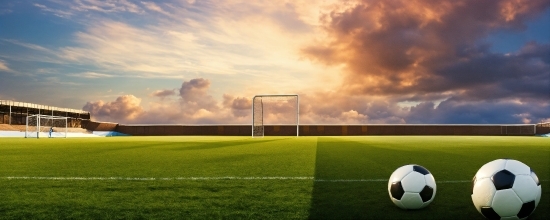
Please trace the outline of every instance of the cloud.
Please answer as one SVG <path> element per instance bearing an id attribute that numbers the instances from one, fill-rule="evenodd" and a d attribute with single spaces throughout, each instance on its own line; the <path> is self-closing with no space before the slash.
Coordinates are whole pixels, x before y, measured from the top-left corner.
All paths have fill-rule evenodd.
<path id="1" fill-rule="evenodd" d="M 78 77 L 86 78 L 90 79 L 103 78 L 112 78 L 113 76 L 108 74 L 92 72 L 83 72 L 81 73 L 71 74 L 71 76 Z"/>
<path id="2" fill-rule="evenodd" d="M 479 94 L 480 85 L 490 85 L 506 90 L 502 85 L 507 81 L 515 81 L 527 85 L 534 78 L 543 78 L 548 75 L 548 52 L 547 45 L 538 45 L 538 53 L 522 53 L 511 56 L 492 53 L 488 44 L 480 44 L 480 40 L 494 31 L 504 29 L 521 30 L 528 19 L 544 11 L 550 5 L 549 1 L 531 1 L 518 5 L 513 1 L 472 1 L 466 0 L 449 2 L 417 1 L 360 1 L 357 5 L 341 12 L 334 11 L 323 16 L 323 27 L 329 35 L 329 39 L 302 49 L 303 54 L 313 60 L 329 65 L 337 65 L 344 64 L 349 69 L 345 73 L 344 84 L 348 93 L 376 95 L 406 95 L 414 93 L 434 93 L 466 91 Z M 533 59 L 538 59 L 544 64 L 531 68 Z M 509 95 L 501 94 L 503 98 L 512 96 L 516 91 L 510 91 Z M 533 96 L 540 96 L 540 93 L 527 92 Z"/>
<path id="3" fill-rule="evenodd" d="M 150 95 L 161 98 L 148 104 L 147 110 L 141 105 L 141 99 L 132 95 L 126 95 L 118 97 L 115 101 L 105 103 L 103 100 L 87 102 L 83 109 L 92 113 L 94 120 L 109 121 L 123 123 L 150 123 L 181 124 L 208 124 L 231 123 L 243 123 L 250 120 L 250 105 L 246 98 L 235 98 L 230 95 L 223 96 L 228 104 L 227 106 L 225 102 L 219 103 L 209 94 L 210 81 L 201 77 L 183 82 L 179 91 L 179 95 L 177 99 L 165 99 L 166 97 L 175 96 L 177 90 L 172 89 L 157 90 Z M 244 110 L 247 106 L 248 110 Z"/>
<path id="4" fill-rule="evenodd" d="M 176 31 L 169 28 L 163 30 L 156 27 L 143 28 L 135 27 L 125 23 L 110 21 L 102 21 L 91 26 L 86 32 L 80 32 L 76 34 L 79 47 L 68 47 L 62 48 L 59 55 L 62 59 L 83 64 L 90 63 L 106 69 L 119 71 L 120 75 L 147 77 L 179 77 L 183 74 L 199 73 L 222 74 L 229 74 L 233 72 L 228 61 L 222 59 L 227 52 L 220 51 L 219 55 L 209 54 L 216 51 L 207 50 L 196 40 L 200 39 L 193 33 Z"/>
<path id="5" fill-rule="evenodd" d="M 78 73 L 68 75 L 77 77 L 98 78 L 112 76 L 118 80 L 122 77 L 140 80 L 144 78 L 209 78 L 214 85 L 217 101 L 224 92 L 250 97 L 256 94 L 281 92 L 294 94 L 305 87 L 327 87 L 317 82 L 325 84 L 335 82 L 334 78 L 339 69 L 313 65 L 307 60 L 303 60 L 298 50 L 305 42 L 310 42 L 317 34 L 319 8 L 324 2 L 306 0 L 292 1 L 188 1 L 116 1 L 48 0 L 40 3 L 43 13 L 52 14 L 54 9 L 70 14 L 66 21 L 80 27 L 57 47 L 29 44 L 20 39 L 10 42 L 16 45 L 35 50 L 31 51 L 20 50 L 24 55 L 5 54 L 12 60 L 25 58 L 24 62 L 38 62 L 42 65 L 57 64 Z M 151 10 L 159 8 L 163 11 L 169 13 L 169 17 Z M 79 80 L 73 77 L 67 77 L 73 80 Z M 84 69 L 84 73 L 77 72 Z"/>
<path id="6" fill-rule="evenodd" d="M 6 42 L 7 42 L 23 47 L 34 50 L 44 52 L 52 53 L 52 51 L 46 48 L 39 45 L 24 42 L 18 41 L 20 40 L 10 39 L 1 39 Z"/>
<path id="7" fill-rule="evenodd" d="M 344 79 L 337 94 L 329 94 L 336 99 L 345 99 L 349 101 L 339 101 L 336 107 L 311 108 L 312 114 L 328 121 L 346 121 L 344 116 L 365 115 L 356 120 L 366 122 L 447 123 L 524 123 L 530 117 L 534 121 L 545 117 L 515 102 L 548 106 L 550 90 L 550 45 L 531 41 L 516 53 L 500 54 L 491 51 L 491 45 L 482 39 L 500 30 L 523 31 L 527 21 L 548 9 L 550 5 L 549 1 L 439 1 L 361 1 L 345 7 L 335 6 L 321 17 L 322 27 L 328 37 L 302 48 L 302 53 L 311 60 L 329 66 L 345 65 L 346 71 L 342 71 Z M 412 102 L 418 103 L 415 107 L 406 109 L 395 103 Z M 524 119 L 517 119 L 517 115 L 523 115 Z"/>
<path id="8" fill-rule="evenodd" d="M 170 13 L 169 13 L 161 8 L 160 6 L 153 2 L 143 2 L 142 0 L 141 4 L 142 4 L 149 10 L 153 11 L 166 15 L 170 16 Z"/>
<path id="9" fill-rule="evenodd" d="M 232 100 L 231 108 L 232 112 L 235 117 L 242 117 L 249 116 L 250 114 L 250 110 L 252 106 L 251 100 L 247 98 L 243 97 L 238 97 Z"/>
<path id="10" fill-rule="evenodd" d="M 423 101 L 408 107 L 399 106 L 399 98 L 385 97 L 379 97 L 351 96 L 347 94 L 334 92 L 317 92 L 310 94 L 300 94 L 300 124 L 442 124 L 512 123 L 537 123 L 548 119 L 549 102 L 523 102 L 519 99 L 507 100 L 474 100 L 466 98 L 454 97 L 437 102 Z M 210 81 L 202 78 L 196 78 L 182 83 L 179 96 L 175 99 L 164 99 L 163 97 L 176 96 L 176 90 L 158 90 L 154 92 L 160 100 L 149 103 L 148 108 L 142 106 L 141 99 L 131 95 L 120 96 L 114 101 L 106 103 L 102 101 L 89 102 L 82 108 L 91 112 L 95 120 L 100 120 L 124 123 L 181 124 L 250 124 L 252 115 L 252 99 L 245 97 L 241 97 L 225 93 L 219 103 L 209 93 Z M 296 106 L 291 102 L 285 101 L 271 101 L 265 98 L 262 102 L 263 108 L 263 118 L 265 124 L 288 124 L 295 123 Z"/>
<path id="11" fill-rule="evenodd" d="M 206 79 L 202 78 L 198 78 L 196 79 L 191 79 L 193 80 L 183 82 L 181 87 L 179 91 L 180 92 L 180 96 L 185 100 L 189 100 L 190 101 L 195 100 L 199 97 L 206 95 L 206 92 L 210 86 L 210 81 Z"/>
<path id="12" fill-rule="evenodd" d="M 397 101 L 389 99 L 385 97 L 377 97 L 355 96 L 338 92 L 317 92 L 309 94 L 301 94 L 300 99 L 300 123 L 305 124 L 367 124 L 396 123 L 407 123 L 407 110 L 399 106 Z"/>
<path id="13" fill-rule="evenodd" d="M 128 95 L 120 96 L 114 101 L 106 103 L 103 100 L 87 102 L 83 109 L 92 113 L 94 120 L 98 120 L 127 123 L 202 124 L 250 124 L 252 113 L 251 115 L 252 100 L 249 98 L 236 96 L 228 94 L 223 95 L 223 101 L 217 102 L 209 92 L 210 84 L 209 79 L 199 78 L 184 81 L 179 89 L 179 95 L 177 99 L 164 99 L 165 97 L 174 96 L 177 91 L 168 89 L 155 91 L 151 95 L 162 98 L 150 103 L 147 109 L 142 106 L 141 99 L 132 95 Z M 284 124 L 293 123 L 295 119 L 296 106 L 292 103 L 286 101 L 276 102 L 272 102 L 268 100 L 264 100 L 263 104 L 264 108 L 264 122 L 274 124 Z"/>
<path id="14" fill-rule="evenodd" d="M 433 108 L 433 104 L 427 103 L 423 103 L 411 108 L 408 118 L 408 123 L 436 123 L 459 124 L 476 124 L 480 123 L 493 124 L 509 123 L 510 124 L 537 123 L 545 120 L 548 116 L 549 103 L 523 103 L 517 100 L 487 101 L 477 100 L 479 101 L 462 100 L 458 98 L 453 98 L 442 102 L 437 108 Z"/>
<path id="15" fill-rule="evenodd" d="M 72 12 L 58 9 L 51 8 L 45 5 L 41 4 L 35 3 L 34 6 L 39 8 L 43 11 L 51 13 L 55 15 L 56 16 L 64 18 L 68 18 L 72 16 L 73 14 Z"/>
<path id="16" fill-rule="evenodd" d="M 198 78 L 188 81 L 184 81 L 181 86 L 179 90 L 179 94 L 181 98 L 181 105 L 185 107 L 185 112 L 189 113 L 196 112 L 200 110 L 215 111 L 219 108 L 217 103 L 215 99 L 210 95 L 207 92 L 211 84 L 209 80 L 202 78 Z"/>
<path id="17" fill-rule="evenodd" d="M 104 101 L 87 102 L 84 106 L 83 110 L 90 112 L 94 120 L 105 121 L 110 121 L 123 123 L 128 122 L 133 122 L 137 120 L 142 117 L 145 113 L 144 109 L 140 105 L 141 99 L 136 97 L 132 95 L 126 95 L 118 97 L 115 101 L 105 103 Z"/>
<path id="18" fill-rule="evenodd" d="M 314 67 L 306 60 L 301 59 L 297 49 L 302 44 L 311 40 L 316 34 L 317 17 L 320 11 L 309 7 L 323 5 L 316 1 L 302 0 L 294 2 L 264 1 L 203 1 L 191 2 L 175 1 L 165 2 L 139 1 L 55 1 L 45 7 L 71 12 L 75 14 L 71 19 L 81 23 L 83 27 L 80 32 L 74 33 L 71 46 L 60 47 L 56 52 L 58 58 L 74 65 L 90 65 L 119 76 L 157 78 L 181 78 L 181 76 L 214 75 L 244 75 L 250 78 L 257 78 L 273 76 L 293 78 L 311 79 L 313 75 L 320 75 L 320 67 Z M 134 22 L 120 18 L 134 10 L 147 22 Z"/>
<path id="19" fill-rule="evenodd" d="M 141 8 L 137 5 L 128 0 L 112 1 L 90 0 L 72 0 L 67 1 L 51 0 L 51 1 L 59 4 L 64 5 L 74 11 L 85 12 L 92 11 L 104 13 L 129 12 L 133 13 L 137 13 L 142 12 Z M 46 11 L 53 11 L 45 6 L 39 4 L 35 4 L 35 6 L 39 7 Z M 58 9 L 54 11 L 63 11 Z M 65 13 L 70 13 L 69 11 Z"/>
<path id="20" fill-rule="evenodd" d="M 10 72 L 14 71 L 10 69 L 5 61 L 1 60 L 0 61 L 0 71 Z"/>
<path id="21" fill-rule="evenodd" d="M 173 90 L 165 89 L 167 90 L 158 90 L 152 93 L 151 96 L 153 96 L 163 98 L 170 96 L 176 95 L 176 94 L 175 90 L 171 89 Z"/>
<path id="22" fill-rule="evenodd" d="M 550 8 L 550 2 L 543 0 L 529 0 L 478 1 L 472 0 L 442 1 L 421 0 L 413 1 L 398 0 L 316 1 L 303 0 L 293 1 L 173 1 L 169 2 L 143 1 L 51 0 L 54 4 L 34 5 L 45 12 L 68 16 L 83 26 L 71 38 L 71 44 L 54 50 L 16 40 L 3 40 L 30 49 L 46 56 L 80 67 L 91 66 L 96 69 L 74 75 L 88 78 L 114 76 L 138 78 L 183 78 L 192 80 L 152 92 L 152 102 L 132 104 L 141 110 L 125 109 L 131 115 L 139 111 L 139 117 L 125 118 L 116 111 L 97 110 L 98 117 L 137 123 L 250 123 L 251 97 L 256 94 L 296 93 L 301 95 L 301 122 L 306 123 L 336 124 L 347 123 L 520 123 L 548 118 L 550 82 L 550 45 L 544 42 L 529 42 L 517 51 L 506 54 L 495 53 L 486 37 L 502 31 L 517 33 L 525 30 L 526 23 Z M 274 123 L 286 123 L 289 118 L 284 115 L 292 110 L 288 103 L 277 103 L 270 107 L 274 111 L 266 113 L 266 118 Z M 113 109 L 112 104 L 96 101 L 89 104 L 99 109 Z M 122 96 L 109 103 L 118 103 Z"/>
<path id="23" fill-rule="evenodd" d="M 11 2 L 7 2 L 9 3 L 4 3 L 1 5 L 0 6 L 0 15 L 2 15 L 9 14 L 13 12 L 13 10 L 15 3 Z"/>

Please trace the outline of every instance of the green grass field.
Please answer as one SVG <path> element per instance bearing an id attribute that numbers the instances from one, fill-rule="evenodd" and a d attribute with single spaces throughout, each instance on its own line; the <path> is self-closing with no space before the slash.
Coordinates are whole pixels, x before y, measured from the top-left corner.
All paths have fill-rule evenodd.
<path id="1" fill-rule="evenodd" d="M 403 136 L 325 137 L 269 137 L 253 139 L 249 137 L 137 137 L 40 139 L 0 138 L 0 219 L 301 219 L 484 219 L 475 209 L 471 200 L 471 179 L 483 164 L 498 158 L 513 158 L 528 164 L 538 175 L 543 187 L 542 199 L 531 219 L 550 219 L 550 139 L 537 137 Z M 436 179 L 437 193 L 434 201 L 425 209 L 413 211 L 401 210 L 390 201 L 387 189 L 387 179 L 396 168 L 413 162 L 429 169 Z"/>

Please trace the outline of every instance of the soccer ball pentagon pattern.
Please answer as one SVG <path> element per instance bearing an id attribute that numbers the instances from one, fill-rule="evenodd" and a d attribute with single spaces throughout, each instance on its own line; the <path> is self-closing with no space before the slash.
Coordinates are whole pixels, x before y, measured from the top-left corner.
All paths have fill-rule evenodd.
<path id="1" fill-rule="evenodd" d="M 475 175 L 473 179 L 473 186 L 471 198 L 477 210 L 485 217 L 489 219 L 524 219 L 531 215 L 539 203 L 541 196 L 541 186 L 538 178 L 534 172 L 530 168 L 530 167 L 519 161 L 510 159 L 497 159 L 482 166 Z"/>
<path id="2" fill-rule="evenodd" d="M 424 208 L 432 202 L 436 194 L 436 184 L 433 175 L 425 168 L 418 165 L 412 164 L 400 167 L 391 174 L 388 184 L 388 191 L 391 199 L 394 204 L 403 209 L 417 209 Z"/>

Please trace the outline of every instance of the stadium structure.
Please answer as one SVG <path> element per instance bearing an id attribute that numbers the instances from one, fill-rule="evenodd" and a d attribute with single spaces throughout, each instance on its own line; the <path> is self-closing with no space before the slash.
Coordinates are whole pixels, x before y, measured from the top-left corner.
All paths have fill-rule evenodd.
<path id="1" fill-rule="evenodd" d="M 64 108 L 57 107 L 23 102 L 19 102 L 8 100 L 0 100 L 0 124 L 17 125 L 25 125 L 27 116 L 39 114 L 40 115 L 45 115 L 63 117 L 68 117 L 68 127 L 75 128 L 82 127 L 82 120 L 90 120 L 90 113 L 86 111 L 76 109 Z"/>
<path id="2" fill-rule="evenodd" d="M 90 120 L 90 113 L 86 111 L 76 109 L 66 108 L 24 102 L 20 102 L 8 100 L 0 100 L 0 137 L 5 136 L 20 136 L 29 137 L 33 131 L 36 138 L 40 132 L 47 133 L 49 129 L 56 133 L 58 137 L 67 137 L 67 133 L 81 133 L 86 135 L 76 135 L 79 136 L 84 136 L 89 135 L 90 132 L 82 128 L 85 123 Z M 43 122 L 39 122 L 41 118 Z M 41 130 L 40 126 L 44 126 Z"/>
<path id="3" fill-rule="evenodd" d="M 42 115 L 67 118 L 67 132 L 91 134 L 98 136 L 116 136 L 120 135 L 143 136 L 163 136 L 196 135 L 241 136 L 251 136 L 254 131 L 256 124 L 250 125 L 193 125 L 171 124 L 123 124 L 92 121 L 90 112 L 81 110 L 6 100 L 0 100 L 0 131 L 11 131 L 26 132 L 27 116 L 36 115 Z M 452 135 L 505 136 L 522 136 L 545 135 L 550 133 L 550 123 L 528 124 L 367 124 L 345 125 L 327 125 L 299 124 L 297 120 L 294 124 L 263 124 L 263 133 L 267 136 L 311 136 L 350 136 L 373 135 Z M 14 136 L 15 132 L 8 135 L 4 132 L 2 136 Z"/>

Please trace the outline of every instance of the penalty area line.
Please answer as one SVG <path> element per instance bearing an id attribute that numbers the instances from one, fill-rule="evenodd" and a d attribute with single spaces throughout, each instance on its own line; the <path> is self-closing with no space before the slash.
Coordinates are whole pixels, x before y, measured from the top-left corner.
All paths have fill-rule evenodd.
<path id="1" fill-rule="evenodd" d="M 7 177 L 0 177 L 0 179 L 13 180 L 52 180 L 75 181 L 199 181 L 222 180 L 311 180 L 315 182 L 387 182 L 389 179 L 320 179 L 313 177 L 284 177 L 280 176 L 254 177 L 239 177 L 235 176 L 215 177 L 165 177 L 161 178 L 155 177 L 49 177 L 27 176 L 9 176 Z M 436 183 L 471 183 L 471 180 L 449 180 L 437 181 L 436 179 Z M 548 182 L 549 180 L 540 180 L 540 182 Z"/>

